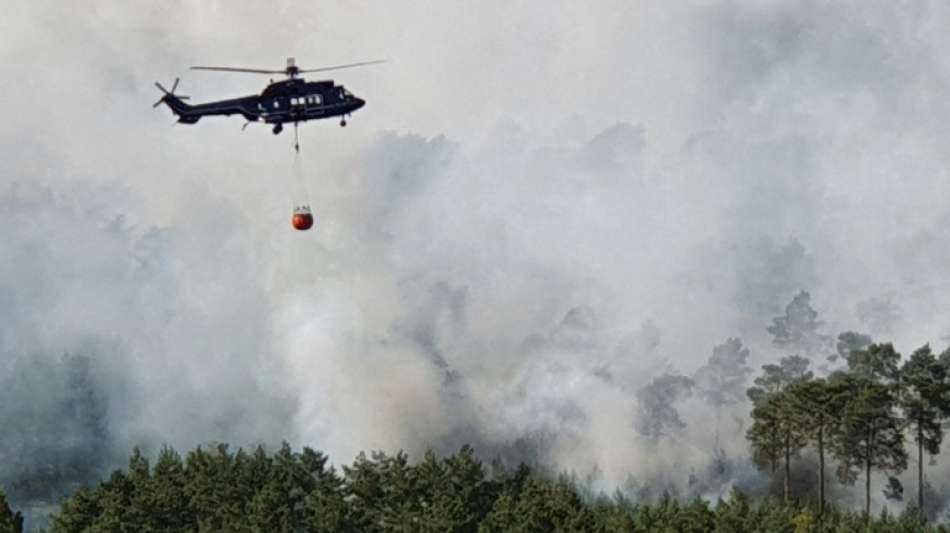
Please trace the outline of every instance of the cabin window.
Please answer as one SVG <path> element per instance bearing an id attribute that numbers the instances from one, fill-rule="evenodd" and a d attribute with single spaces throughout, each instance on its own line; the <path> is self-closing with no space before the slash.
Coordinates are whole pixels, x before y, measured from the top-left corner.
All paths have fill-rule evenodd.
<path id="1" fill-rule="evenodd" d="M 318 95 L 312 95 L 311 98 L 313 102 L 313 103 L 318 105 L 321 104 L 321 97 Z"/>
<path id="2" fill-rule="evenodd" d="M 297 105 L 297 98 L 293 97 L 291 98 L 290 99 L 290 104 L 293 105 Z"/>
<path id="3" fill-rule="evenodd" d="M 274 109 L 279 108 L 279 100 L 275 99 L 273 102 L 273 107 L 276 108 Z"/>

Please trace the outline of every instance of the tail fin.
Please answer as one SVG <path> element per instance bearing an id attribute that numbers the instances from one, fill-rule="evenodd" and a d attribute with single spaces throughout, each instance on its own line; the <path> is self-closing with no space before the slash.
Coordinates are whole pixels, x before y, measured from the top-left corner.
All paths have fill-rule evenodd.
<path id="1" fill-rule="evenodd" d="M 172 94 L 170 94 L 163 97 L 161 101 L 167 105 L 179 118 L 179 122 L 190 124 L 197 122 L 200 118 L 200 115 L 189 113 L 194 108 L 184 102 L 178 97 Z"/>
<path id="2" fill-rule="evenodd" d="M 188 99 L 188 96 L 180 96 L 173 94 L 180 80 L 176 78 L 171 90 L 167 90 L 158 82 L 155 83 L 156 87 L 164 93 L 161 99 L 152 106 L 156 107 L 164 102 L 179 118 L 179 122 L 191 124 L 196 122 L 200 119 L 200 115 L 191 113 L 193 107 L 185 103 L 183 100 Z"/>

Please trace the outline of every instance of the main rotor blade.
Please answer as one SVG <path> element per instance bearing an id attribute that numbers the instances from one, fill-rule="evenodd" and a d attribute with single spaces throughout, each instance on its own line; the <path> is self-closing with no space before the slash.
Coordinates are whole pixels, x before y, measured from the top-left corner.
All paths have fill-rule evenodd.
<path id="1" fill-rule="evenodd" d="M 174 93 L 179 83 L 180 79 L 176 77 L 176 78 L 170 91 L 172 93 Z"/>
<path id="2" fill-rule="evenodd" d="M 284 74 L 286 70 L 273 70 L 255 69 L 239 68 L 225 67 L 203 66 L 192 66 L 191 69 L 196 70 L 222 71 L 231 72 L 256 73 L 263 74 Z"/>
<path id="3" fill-rule="evenodd" d="M 299 73 L 303 73 L 318 72 L 334 70 L 366 65 L 382 63 L 388 62 L 390 60 L 377 60 L 362 62 L 341 65 L 326 67 L 311 69 L 303 69 L 299 70 Z"/>
<path id="4" fill-rule="evenodd" d="M 168 94 L 169 93 L 160 83 L 156 82 L 155 81 L 155 86 L 164 93 Z"/>

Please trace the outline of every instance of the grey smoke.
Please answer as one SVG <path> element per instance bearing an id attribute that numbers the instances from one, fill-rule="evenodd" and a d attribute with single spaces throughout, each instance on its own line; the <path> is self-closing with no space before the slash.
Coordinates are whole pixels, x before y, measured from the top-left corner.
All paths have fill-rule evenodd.
<path id="1" fill-rule="evenodd" d="M 622 485 L 630 476 L 689 490 L 691 473 L 710 494 L 734 482 L 757 486 L 745 467 L 716 468 L 718 482 L 705 473 L 748 453 L 739 429 L 714 452 L 709 407 L 696 395 L 677 406 L 683 429 L 661 449 L 639 433 L 637 392 L 663 374 L 693 375 L 723 338 L 741 338 L 754 368 L 788 354 L 774 347 L 766 328 L 800 290 L 808 290 L 826 333 L 871 329 L 860 303 L 889 294 L 899 311 L 888 335 L 904 353 L 947 332 L 946 240 L 948 68 L 942 59 L 950 10 L 944 3 L 776 1 L 581 7 L 573 3 L 367 6 L 283 3 L 238 9 L 203 1 L 144 9 L 100 4 L 94 9 L 54 3 L 25 6 L 1 20 L 0 58 L 9 74 L 0 83 L 10 104 L 0 128 L 0 383 L 7 384 L 0 420 L 14 422 L 4 445 L 36 454 L 0 474 L 4 486 L 50 462 L 68 466 L 70 451 L 107 450 L 71 474 L 70 483 L 120 462 L 132 445 L 188 447 L 215 439 L 239 445 L 287 440 L 320 448 L 342 462 L 364 449 L 420 451 L 472 442 L 482 450 L 540 459 L 581 473 L 600 472 L 602 487 Z M 297 235 L 288 228 L 292 164 L 288 139 L 223 120 L 170 129 L 168 112 L 151 111 L 152 81 L 183 75 L 182 90 L 199 100 L 262 89 L 263 79 L 196 76 L 184 67 L 201 62 L 277 66 L 289 54 L 305 65 L 390 56 L 394 64 L 336 76 L 369 102 L 345 131 L 325 123 L 302 128 L 302 166 L 316 216 L 315 231 Z M 724 407 L 721 422 L 741 429 L 748 405 Z M 66 390 L 75 361 L 88 361 L 84 386 Z M 44 448 L 32 442 L 76 442 Z"/>

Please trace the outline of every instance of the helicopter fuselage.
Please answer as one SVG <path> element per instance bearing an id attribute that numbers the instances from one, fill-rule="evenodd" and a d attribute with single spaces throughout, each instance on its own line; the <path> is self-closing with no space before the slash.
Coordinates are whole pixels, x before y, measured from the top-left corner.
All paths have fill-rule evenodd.
<path id="1" fill-rule="evenodd" d="M 270 83 L 260 94 L 193 105 L 188 105 L 173 94 L 166 94 L 161 101 L 167 104 L 178 117 L 180 123 L 193 124 L 205 116 L 228 116 L 236 114 L 243 116 L 248 122 L 261 122 L 274 125 L 274 133 L 280 133 L 283 123 L 296 123 L 317 119 L 346 116 L 365 105 L 365 101 L 353 95 L 341 85 L 337 85 L 331 80 L 311 82 L 296 78 Z"/>

